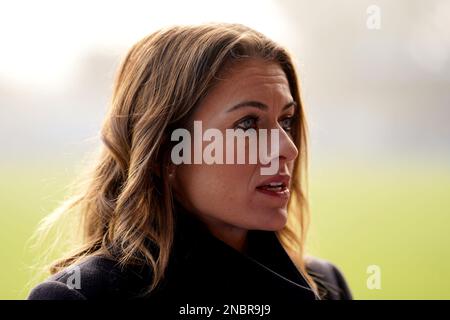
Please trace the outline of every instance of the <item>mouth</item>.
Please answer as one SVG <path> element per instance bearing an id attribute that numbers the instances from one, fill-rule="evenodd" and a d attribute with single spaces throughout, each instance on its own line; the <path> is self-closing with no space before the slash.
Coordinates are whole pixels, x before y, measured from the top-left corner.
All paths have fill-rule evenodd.
<path id="1" fill-rule="evenodd" d="M 290 193 L 289 188 L 289 180 L 290 180 L 289 176 L 283 175 L 285 176 L 279 175 L 267 181 L 256 187 L 256 190 L 264 194 L 271 196 L 279 197 L 284 198 L 289 198 Z"/>

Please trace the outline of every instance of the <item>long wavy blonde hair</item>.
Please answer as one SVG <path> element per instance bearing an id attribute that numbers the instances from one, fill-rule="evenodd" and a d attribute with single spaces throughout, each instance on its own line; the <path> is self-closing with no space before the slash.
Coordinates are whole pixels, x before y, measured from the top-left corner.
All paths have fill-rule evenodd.
<path id="1" fill-rule="evenodd" d="M 309 217 L 305 190 L 307 166 L 307 127 L 299 91 L 299 83 L 291 56 L 285 49 L 260 33 L 241 24 L 212 23 L 192 26 L 177 26 L 159 30 L 136 43 L 127 54 L 117 74 L 110 106 L 101 129 L 101 147 L 98 158 L 81 182 L 78 192 L 70 197 L 41 223 L 39 231 L 47 230 L 65 215 L 75 216 L 81 229 L 81 241 L 70 254 L 53 262 L 50 267 L 50 273 L 55 273 L 92 255 L 106 255 L 114 257 L 122 266 L 135 265 L 145 265 L 152 268 L 152 282 L 148 284 L 149 291 L 153 290 L 163 279 L 171 251 L 174 233 L 173 203 L 166 166 L 172 130 L 183 125 L 217 80 L 217 76 L 226 65 L 246 59 L 259 58 L 278 63 L 285 72 L 293 98 L 299 107 L 293 138 L 299 152 L 295 165 L 291 197 L 288 207 L 288 220 L 286 226 L 276 234 L 299 270 L 317 293 L 317 286 L 306 271 L 304 246 Z"/>

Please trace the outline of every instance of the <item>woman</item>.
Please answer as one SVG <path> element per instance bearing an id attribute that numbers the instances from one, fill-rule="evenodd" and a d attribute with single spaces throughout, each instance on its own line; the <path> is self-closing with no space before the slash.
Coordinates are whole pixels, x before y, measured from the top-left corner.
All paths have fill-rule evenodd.
<path id="1" fill-rule="evenodd" d="M 220 303 L 235 301 L 247 303 L 274 303 L 279 300 L 288 305 L 303 299 L 351 299 L 351 294 L 342 275 L 334 265 L 324 260 L 305 256 L 304 247 L 308 217 L 304 189 L 307 148 L 306 141 L 306 126 L 296 73 L 289 54 L 282 48 L 258 32 L 239 24 L 207 24 L 196 26 L 178 26 L 158 31 L 135 44 L 126 57 L 117 76 L 112 102 L 101 131 L 103 146 L 102 152 L 86 188 L 61 211 L 76 208 L 80 214 L 84 233 L 83 243 L 76 251 L 51 265 L 53 276 L 32 290 L 28 299 L 128 299 L 139 298 L 154 301 L 183 303 L 205 301 Z M 203 136 L 201 143 L 186 143 L 178 155 L 187 160 L 190 152 L 204 157 L 209 144 L 228 130 L 235 130 L 248 135 L 235 138 L 247 142 L 242 149 L 247 160 L 253 156 L 249 138 L 262 128 L 276 133 L 276 139 L 271 141 L 269 154 L 255 162 L 235 163 L 173 160 L 181 140 L 174 132 L 180 129 L 192 134 L 198 123 L 203 130 L 213 129 L 216 135 L 214 139 Z M 229 140 L 223 141 L 214 148 L 216 153 L 239 151 Z M 267 175 L 262 169 L 274 164 L 275 171 Z"/>

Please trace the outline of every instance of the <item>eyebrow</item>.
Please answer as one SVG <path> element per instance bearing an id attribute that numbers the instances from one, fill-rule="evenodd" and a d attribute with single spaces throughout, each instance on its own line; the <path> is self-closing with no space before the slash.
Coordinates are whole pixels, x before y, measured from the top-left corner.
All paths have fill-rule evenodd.
<path id="1" fill-rule="evenodd" d="M 249 100 L 251 101 L 244 101 L 235 105 L 228 110 L 227 109 L 227 113 L 230 112 L 246 107 L 251 107 L 266 111 L 268 110 L 268 106 L 265 104 L 259 101 Z M 296 102 L 292 100 L 284 106 L 282 110 L 284 110 L 292 106 L 297 106 Z"/>

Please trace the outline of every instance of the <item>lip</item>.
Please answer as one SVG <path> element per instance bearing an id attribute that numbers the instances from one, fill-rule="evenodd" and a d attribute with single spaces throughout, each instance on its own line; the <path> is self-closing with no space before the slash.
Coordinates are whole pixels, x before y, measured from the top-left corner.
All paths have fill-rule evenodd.
<path id="1" fill-rule="evenodd" d="M 256 191 L 269 196 L 274 197 L 285 200 L 289 199 L 290 195 L 290 189 L 289 191 L 290 183 L 290 176 L 286 174 L 281 174 L 274 176 L 265 180 L 260 184 L 256 187 Z M 261 187 L 269 184 L 272 183 L 283 183 L 285 187 L 286 188 L 280 191 L 276 191 L 268 190 L 260 188 Z"/>
<path id="2" fill-rule="evenodd" d="M 289 190 L 290 184 L 290 175 L 284 174 L 280 174 L 271 177 L 266 180 L 265 180 L 256 187 L 258 188 L 271 183 L 283 183 Z"/>

